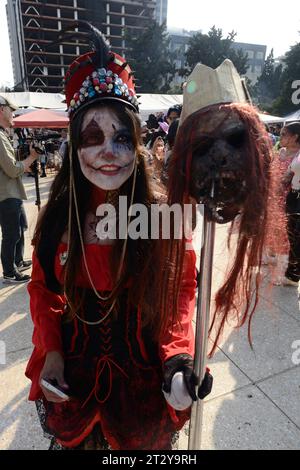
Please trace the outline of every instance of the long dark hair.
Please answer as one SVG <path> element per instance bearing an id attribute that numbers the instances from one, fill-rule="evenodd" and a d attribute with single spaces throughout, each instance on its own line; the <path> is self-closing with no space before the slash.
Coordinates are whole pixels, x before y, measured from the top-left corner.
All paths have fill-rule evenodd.
<path id="1" fill-rule="evenodd" d="M 75 214 L 74 200 L 72 204 L 72 217 L 70 229 L 70 245 L 68 249 L 68 258 L 65 268 L 65 283 L 62 287 L 55 275 L 54 268 L 54 259 L 60 242 L 68 227 L 68 218 L 70 199 L 70 157 L 66 155 L 61 169 L 55 179 L 51 188 L 49 199 L 44 212 L 37 225 L 34 238 L 37 256 L 45 274 L 46 284 L 51 291 L 61 294 L 66 293 L 70 308 L 69 319 L 73 318 L 75 306 L 80 306 L 78 299 L 79 291 L 76 287 L 76 277 L 79 268 L 78 255 L 81 251 L 80 237 Z M 115 295 L 117 296 L 129 278 L 133 279 L 132 287 L 129 291 L 129 299 L 136 305 L 142 303 L 146 287 L 149 283 L 151 276 L 151 240 L 134 240 L 129 237 L 122 281 Z M 144 152 L 141 142 L 141 133 L 140 122 L 135 113 L 119 102 L 107 101 L 92 105 L 99 107 L 109 107 L 116 115 L 122 124 L 127 127 L 131 135 L 137 158 L 137 171 L 135 191 L 133 203 L 140 203 L 149 207 L 154 200 L 149 184 L 147 170 L 145 165 Z M 85 221 L 85 217 L 91 198 L 92 184 L 83 176 L 77 154 L 77 150 L 80 146 L 82 123 L 85 113 L 80 111 L 72 120 L 70 124 L 71 146 L 74 182 L 77 189 L 77 198 L 80 222 L 82 233 Z M 114 250 L 112 250 L 111 266 L 113 277 L 116 274 L 124 240 L 116 240 Z M 119 195 L 130 195 L 133 181 L 133 174 L 120 188 Z M 154 322 L 149 308 L 144 318 L 145 323 Z M 85 293 L 81 293 L 82 300 Z"/>

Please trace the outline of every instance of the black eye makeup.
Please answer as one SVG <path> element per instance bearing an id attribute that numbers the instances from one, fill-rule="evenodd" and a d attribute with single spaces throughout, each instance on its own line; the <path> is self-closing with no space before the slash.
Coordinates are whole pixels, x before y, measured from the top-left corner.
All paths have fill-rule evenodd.
<path id="1" fill-rule="evenodd" d="M 113 139 L 115 145 L 120 146 L 124 146 L 129 149 L 132 149 L 133 147 L 133 141 L 130 132 L 126 129 L 122 129 L 118 131 L 117 131 L 114 136 Z"/>

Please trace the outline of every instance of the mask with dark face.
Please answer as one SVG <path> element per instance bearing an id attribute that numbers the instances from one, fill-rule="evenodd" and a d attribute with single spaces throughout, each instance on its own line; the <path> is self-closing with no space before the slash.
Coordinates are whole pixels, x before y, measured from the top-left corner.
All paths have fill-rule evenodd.
<path id="1" fill-rule="evenodd" d="M 227 109 L 212 108 L 199 118 L 198 128 L 194 130 L 194 139 L 190 175 L 190 194 L 197 202 L 205 205 L 210 219 L 222 224 L 233 220 L 240 211 L 247 197 L 249 191 L 247 169 L 247 143 L 249 139 L 249 132 L 237 113 L 233 111 L 229 113 Z"/>
<path id="2" fill-rule="evenodd" d="M 264 244 L 270 194 L 270 164 L 272 156 L 271 142 L 255 108 L 249 104 L 250 98 L 236 70 L 230 61 L 226 60 L 215 70 L 198 63 L 187 81 L 184 91 L 183 110 L 170 165 L 168 200 L 169 204 L 187 204 L 192 200 L 205 205 L 206 219 L 219 223 L 231 222 L 239 215 L 239 222 L 235 228 L 236 239 L 232 240 L 232 225 L 228 232 L 228 247 L 231 241 L 235 241 L 224 282 L 215 296 L 215 306 L 210 332 L 215 349 L 226 321 L 232 317 L 239 327 L 249 321 L 249 340 L 251 319 L 258 303 L 258 289 L 260 281 L 260 269 Z M 177 271 L 182 269 L 184 256 L 185 248 L 183 243 L 179 244 L 174 240 L 171 247 L 164 250 L 169 259 L 169 266 Z M 179 279 L 174 285 L 174 292 L 179 292 Z M 168 278 L 177 277 L 173 271 Z M 214 327 L 215 336 L 211 335 Z"/>

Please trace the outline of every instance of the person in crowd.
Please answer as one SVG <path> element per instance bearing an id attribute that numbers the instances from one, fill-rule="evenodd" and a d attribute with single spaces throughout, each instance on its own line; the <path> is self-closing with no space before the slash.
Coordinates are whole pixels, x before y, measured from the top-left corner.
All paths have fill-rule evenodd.
<path id="1" fill-rule="evenodd" d="M 277 143 L 277 139 L 276 137 L 273 133 L 272 128 L 270 127 L 266 124 L 265 123 L 265 127 L 267 131 L 273 147 L 274 145 L 275 147 L 276 141 Z"/>
<path id="2" fill-rule="evenodd" d="M 49 148 L 47 143 L 42 143 L 41 150 L 42 148 L 42 152 L 40 155 L 39 159 L 40 163 L 41 171 L 40 177 L 42 178 L 47 177 L 46 171 L 46 167 L 48 159 L 48 151 L 47 153 L 48 148 Z"/>
<path id="3" fill-rule="evenodd" d="M 166 148 L 165 143 L 162 137 L 157 137 L 152 146 L 151 151 L 150 164 L 152 168 L 153 172 L 153 178 L 155 178 L 157 182 L 163 182 L 165 175 L 164 176 L 165 166 L 165 162 Z"/>
<path id="4" fill-rule="evenodd" d="M 167 143 L 168 149 L 166 153 L 166 158 L 165 160 L 167 166 L 171 156 L 172 152 L 173 149 L 175 144 L 176 136 L 178 130 L 179 124 L 179 119 L 174 120 L 172 123 L 169 127 L 167 138 Z"/>
<path id="5" fill-rule="evenodd" d="M 157 118 L 154 114 L 150 114 L 147 121 L 146 122 L 148 131 L 146 136 L 144 140 L 144 144 L 149 151 L 153 145 L 153 144 L 157 137 L 164 133 L 160 127 L 159 122 Z"/>
<path id="6" fill-rule="evenodd" d="M 146 121 L 148 129 L 151 130 L 156 130 L 158 127 L 158 122 L 157 118 L 154 114 L 150 114 L 147 121 Z"/>
<path id="7" fill-rule="evenodd" d="M 58 151 L 59 155 L 63 161 L 64 158 L 67 153 L 68 149 L 68 133 L 67 129 L 63 129 L 61 132 L 61 143 Z"/>
<path id="8" fill-rule="evenodd" d="M 149 131 L 147 126 L 147 122 L 146 121 L 142 121 L 141 124 L 141 134 L 144 145 L 146 145 L 148 140 L 148 131 Z"/>
<path id="9" fill-rule="evenodd" d="M 279 139 L 280 138 L 283 125 L 284 124 L 279 124 L 279 123 L 275 125 L 274 134 L 277 138 L 278 136 L 278 141 Z"/>
<path id="10" fill-rule="evenodd" d="M 282 158 L 292 158 L 288 171 L 282 183 L 290 188 L 286 201 L 286 210 L 288 221 L 288 234 L 290 246 L 288 265 L 285 275 L 284 283 L 288 285 L 297 286 L 300 279 L 300 122 L 294 122 L 284 126 L 281 133 Z"/>
<path id="11" fill-rule="evenodd" d="M 29 156 L 21 162 L 16 160 L 14 150 L 9 140 L 5 131 L 13 126 L 13 111 L 18 108 L 0 95 L 0 223 L 2 232 L 1 259 L 3 270 L 3 283 L 21 283 L 30 281 L 30 276 L 21 272 L 31 267 L 31 260 L 24 260 L 24 231 L 27 227 L 26 215 L 24 209 L 23 200 L 27 199 L 25 189 L 21 178 L 24 172 L 30 172 L 30 167 L 36 159 L 38 155 L 35 150 L 31 146 Z"/>
<path id="12" fill-rule="evenodd" d="M 277 151 L 276 146 L 273 151 L 273 157 L 270 168 L 271 178 L 271 188 L 269 200 L 269 208 L 266 239 L 265 252 L 263 260 L 264 264 L 269 266 L 271 274 L 272 283 L 277 286 L 290 284 L 290 281 L 285 278 L 285 272 L 288 262 L 288 256 L 290 247 L 287 230 L 287 225 L 286 202 L 287 195 L 290 190 L 290 180 L 282 184 L 294 155 L 290 154 L 284 146 Z"/>
<path id="13" fill-rule="evenodd" d="M 170 107 L 168 110 L 166 120 L 169 125 L 171 125 L 173 121 L 174 121 L 180 118 L 181 114 L 182 106 L 178 105 L 177 105 Z"/>
<path id="14" fill-rule="evenodd" d="M 165 156 L 165 143 L 162 137 L 157 137 L 154 143 L 153 144 L 151 151 L 151 153 L 154 158 L 155 159 L 160 162 L 164 162 Z"/>
<path id="15" fill-rule="evenodd" d="M 169 126 L 166 122 L 162 121 L 158 121 L 158 128 L 150 134 L 148 143 L 146 147 L 147 147 L 151 152 L 154 145 L 154 144 L 157 140 L 159 137 L 165 143 L 166 143 L 168 132 Z"/>

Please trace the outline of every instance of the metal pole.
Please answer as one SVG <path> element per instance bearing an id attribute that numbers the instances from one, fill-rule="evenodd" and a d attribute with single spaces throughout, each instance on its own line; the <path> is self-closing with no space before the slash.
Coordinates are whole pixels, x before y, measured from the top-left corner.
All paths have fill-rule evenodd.
<path id="1" fill-rule="evenodd" d="M 37 207 L 39 213 L 41 206 L 40 192 L 39 183 L 39 174 L 38 163 L 39 162 L 35 161 L 32 166 L 34 174 L 35 185 L 36 195 L 36 199 L 35 204 Z"/>
<path id="2" fill-rule="evenodd" d="M 207 211 L 205 208 L 204 221 L 203 242 L 201 252 L 200 270 L 198 294 L 195 343 L 194 373 L 200 378 L 200 383 L 204 379 L 207 353 L 208 333 L 210 321 L 211 290 L 212 282 L 213 258 L 215 235 L 215 222 L 208 221 L 207 216 Z M 188 450 L 201 450 L 201 437 L 203 414 L 203 400 L 199 400 L 193 404 L 190 425 Z"/>

